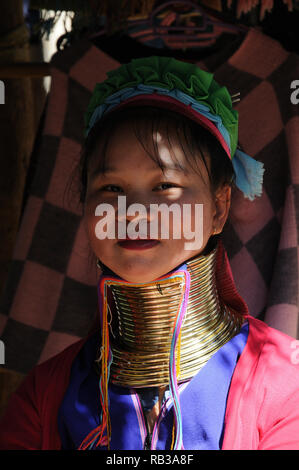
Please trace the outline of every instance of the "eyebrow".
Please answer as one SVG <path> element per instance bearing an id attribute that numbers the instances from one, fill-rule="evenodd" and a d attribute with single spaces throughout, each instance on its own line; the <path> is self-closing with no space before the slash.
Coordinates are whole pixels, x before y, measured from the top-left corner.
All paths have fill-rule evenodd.
<path id="1" fill-rule="evenodd" d="M 172 164 L 174 165 L 164 165 L 158 166 L 149 171 L 149 173 L 156 173 L 160 170 L 167 170 L 176 171 L 182 173 L 189 173 L 188 170 L 177 163 Z M 91 175 L 96 176 L 100 174 L 114 174 L 119 173 L 118 169 L 116 167 L 110 166 L 103 170 L 101 168 L 97 167 Z"/>

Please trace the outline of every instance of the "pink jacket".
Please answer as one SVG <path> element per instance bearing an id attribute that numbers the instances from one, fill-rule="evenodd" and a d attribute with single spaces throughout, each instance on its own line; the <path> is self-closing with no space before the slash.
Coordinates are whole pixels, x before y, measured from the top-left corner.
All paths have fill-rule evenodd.
<path id="1" fill-rule="evenodd" d="M 225 420 L 225 428 L 222 450 L 299 450 L 299 342 L 250 316 L 246 316 L 249 322 L 249 333 L 246 345 L 240 357 L 234 372 L 229 392 Z M 61 446 L 57 423 L 57 414 L 68 383 L 72 362 L 86 340 L 81 340 L 47 361 L 35 367 L 12 397 L 5 414 L 0 423 L 0 450 L 25 449 L 59 450 Z"/>

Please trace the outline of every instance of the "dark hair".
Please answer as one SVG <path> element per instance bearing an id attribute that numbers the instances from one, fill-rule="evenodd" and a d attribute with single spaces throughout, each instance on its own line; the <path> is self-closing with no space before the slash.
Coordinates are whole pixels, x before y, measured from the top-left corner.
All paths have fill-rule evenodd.
<path id="1" fill-rule="evenodd" d="M 177 139 L 180 144 L 188 162 L 195 172 L 199 155 L 206 167 L 209 175 L 212 192 L 225 184 L 232 185 L 235 175 L 232 164 L 226 153 L 216 138 L 208 130 L 186 117 L 171 110 L 149 106 L 142 107 L 134 106 L 128 106 L 117 111 L 111 112 L 103 119 L 97 122 L 91 130 L 83 145 L 79 166 L 81 187 L 80 196 L 80 202 L 84 203 L 86 196 L 88 163 L 99 141 L 103 143 L 99 171 L 105 172 L 107 146 L 117 127 L 123 122 L 131 122 L 134 127 L 135 134 L 138 139 L 150 157 L 162 168 L 162 163 L 158 151 L 156 142 L 152 138 L 152 149 L 147 148 L 145 144 L 149 135 L 153 136 L 155 132 L 164 126 L 169 144 L 171 149 L 171 136 L 175 129 Z M 211 167 L 209 171 L 205 155 L 211 155 Z"/>

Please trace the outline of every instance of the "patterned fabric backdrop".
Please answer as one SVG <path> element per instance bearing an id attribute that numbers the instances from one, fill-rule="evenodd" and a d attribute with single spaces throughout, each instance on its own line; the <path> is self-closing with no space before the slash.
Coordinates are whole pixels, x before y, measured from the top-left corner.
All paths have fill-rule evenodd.
<path id="1" fill-rule="evenodd" d="M 82 211 L 73 172 L 79 160 L 83 126 L 83 115 L 95 83 L 105 79 L 107 71 L 118 67 L 119 63 L 88 41 L 82 41 L 53 56 L 52 83 L 40 140 L 33 157 L 35 163 L 33 176 L 27 196 L 5 291 L 0 304 L 0 334 L 5 346 L 5 368 L 25 374 L 34 366 L 60 351 L 88 333 L 97 312 L 97 298 L 96 283 L 100 273 L 95 266 L 82 223 Z M 205 69 L 214 73 L 216 80 L 225 85 L 231 94 L 241 92 L 241 101 L 235 105 L 240 115 L 239 141 L 245 152 L 263 162 L 265 166 L 264 191 L 262 197 L 252 202 L 246 200 L 238 190 L 234 190 L 230 217 L 225 228 L 223 236 L 237 287 L 248 305 L 252 315 L 294 337 L 298 337 L 298 234 L 299 212 L 299 105 L 291 104 L 291 81 L 299 78 L 299 57 L 286 51 L 278 42 L 251 28 L 239 48 L 227 59 L 227 50 L 214 54 L 198 64 Z"/>

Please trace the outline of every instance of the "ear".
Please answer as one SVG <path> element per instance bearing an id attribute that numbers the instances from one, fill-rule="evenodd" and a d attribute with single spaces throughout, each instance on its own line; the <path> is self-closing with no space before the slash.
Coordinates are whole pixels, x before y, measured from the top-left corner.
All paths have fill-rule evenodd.
<path id="1" fill-rule="evenodd" d="M 212 234 L 218 234 L 222 232 L 224 226 L 228 216 L 231 202 L 231 188 L 229 185 L 225 185 L 216 191 L 214 199 L 215 207 L 213 226 L 214 230 Z"/>

